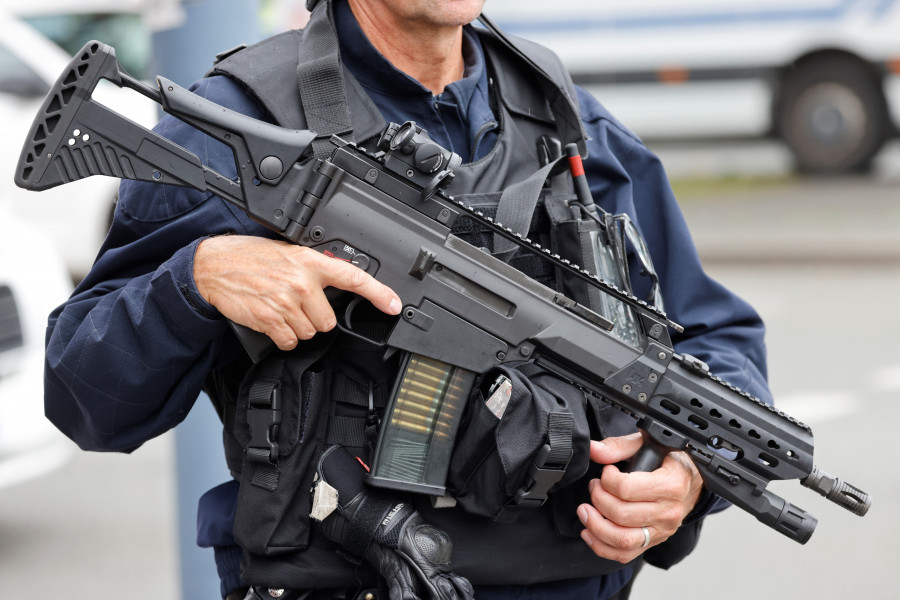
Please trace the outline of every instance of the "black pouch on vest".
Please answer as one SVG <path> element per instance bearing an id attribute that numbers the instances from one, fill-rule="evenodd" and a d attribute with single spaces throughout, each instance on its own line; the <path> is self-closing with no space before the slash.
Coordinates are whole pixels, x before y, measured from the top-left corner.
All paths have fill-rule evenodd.
<path id="1" fill-rule="evenodd" d="M 322 359 L 331 344 L 330 336 L 316 336 L 317 343 L 306 343 L 302 351 L 274 352 L 251 369 L 240 388 L 235 419 L 234 435 L 245 449 L 240 476 L 240 489 L 234 525 L 234 535 L 238 544 L 251 553 L 263 555 L 275 555 L 304 548 L 309 544 L 310 525 L 309 518 L 312 496 L 310 492 L 317 459 L 321 453 L 327 427 L 329 412 L 328 400 L 329 376 Z"/>
<path id="2" fill-rule="evenodd" d="M 582 218 L 559 220 L 559 215 L 547 206 L 553 221 L 552 236 L 552 247 L 559 256 L 583 267 L 620 289 L 632 292 L 625 257 L 626 253 L 623 241 L 616 237 L 610 240 L 607 232 L 594 220 Z M 566 272 L 559 271 L 557 275 L 559 288 L 578 303 L 589 307 L 615 324 L 613 333 L 623 341 L 637 347 L 641 344 L 641 331 L 634 311 L 621 301 L 603 292 L 579 278 Z"/>
<path id="3" fill-rule="evenodd" d="M 499 367 L 486 373 L 474 388 L 461 424 L 448 474 L 447 491 L 465 511 L 504 522 L 515 521 L 521 509 L 543 505 L 548 494 L 580 478 L 586 470 L 589 460 L 589 433 L 585 410 L 585 397 L 581 390 L 543 372 L 532 364 L 516 368 Z"/>

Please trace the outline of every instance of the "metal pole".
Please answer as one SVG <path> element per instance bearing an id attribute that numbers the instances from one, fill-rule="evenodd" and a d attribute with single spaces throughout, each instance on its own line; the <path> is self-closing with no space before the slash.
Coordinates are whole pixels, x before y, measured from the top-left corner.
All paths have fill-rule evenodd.
<path id="1" fill-rule="evenodd" d="M 152 28 L 152 62 L 147 75 L 161 74 L 186 87 L 202 76 L 212 65 L 213 57 L 218 53 L 243 43 L 252 44 L 260 39 L 259 0 L 183 0 L 180 4 L 171 0 L 158 0 L 147 5 L 145 19 Z M 219 581 L 211 550 L 197 547 L 196 542 L 197 504 L 199 497 L 209 489 L 229 479 L 223 453 L 221 425 L 208 397 L 203 393 L 184 422 L 175 429 L 177 510 L 181 595 L 183 600 L 211 600 L 219 598 Z"/>

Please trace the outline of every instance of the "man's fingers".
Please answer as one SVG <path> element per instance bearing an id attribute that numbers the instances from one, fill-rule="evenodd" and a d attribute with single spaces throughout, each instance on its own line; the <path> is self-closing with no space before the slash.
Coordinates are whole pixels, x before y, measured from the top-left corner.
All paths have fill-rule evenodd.
<path id="1" fill-rule="evenodd" d="M 605 469 L 602 478 L 591 482 L 590 489 L 590 495 L 592 504 L 603 516 L 619 525 L 627 527 L 638 527 L 646 524 L 655 508 L 653 502 L 654 498 L 638 500 L 632 496 L 639 494 L 644 497 L 642 486 L 628 486 L 637 489 L 637 494 L 630 489 L 624 493 L 622 484 L 610 486 L 609 478 L 613 471 L 628 483 L 629 474 L 619 474 L 615 467 L 611 466 Z"/>
<path id="2" fill-rule="evenodd" d="M 316 332 L 314 325 L 310 322 L 302 311 L 296 311 L 296 314 L 289 319 L 282 313 L 270 311 L 266 314 L 266 318 L 259 318 L 259 312 L 252 314 L 252 320 L 248 327 L 268 336 L 280 350 L 291 350 L 296 347 L 300 340 L 310 339 Z"/>
<path id="3" fill-rule="evenodd" d="M 660 468 L 651 472 L 622 472 L 614 465 L 608 465 L 603 469 L 600 488 L 611 495 L 629 502 L 653 502 L 662 499 L 682 499 L 686 493 L 693 496 L 694 491 L 702 482 L 696 469 L 687 457 L 677 453 L 669 453 Z"/>
<path id="4" fill-rule="evenodd" d="M 585 528 L 580 536 L 598 556 L 623 563 L 631 561 L 649 547 L 660 542 L 656 538 L 653 528 L 648 526 L 647 530 L 651 537 L 651 541 L 644 547 L 645 538 L 642 527 L 623 527 L 605 518 L 590 505 L 584 504 L 578 508 L 578 515 Z"/>
<path id="5" fill-rule="evenodd" d="M 297 345 L 300 338 L 287 324 L 283 326 L 265 333 L 269 336 L 278 348 L 283 351 L 288 351 L 294 349 Z"/>
<path id="6" fill-rule="evenodd" d="M 287 323 L 296 333 L 299 338 L 303 340 L 309 339 L 318 332 L 326 332 L 332 330 L 337 325 L 337 318 L 323 290 L 316 287 L 307 291 L 301 299 L 300 303 L 290 306 L 284 314 L 284 318 Z"/>
<path id="7" fill-rule="evenodd" d="M 331 331 L 336 324 L 336 317 L 323 291 L 317 287 L 313 286 L 308 288 L 263 292 L 257 297 L 246 297 L 240 305 L 242 310 L 246 311 L 250 327 L 269 336 L 281 350 L 289 350 L 297 345 L 298 340 L 308 340 L 319 332 Z"/>
<path id="8" fill-rule="evenodd" d="M 323 275 L 323 287 L 330 286 L 357 294 L 367 299 L 378 309 L 387 314 L 394 315 L 399 314 L 402 307 L 402 302 L 395 292 L 361 269 L 349 263 L 326 257 L 322 257 L 326 260 L 331 261 Z"/>
<path id="9" fill-rule="evenodd" d="M 605 438 L 603 441 L 591 441 L 590 448 L 590 457 L 592 461 L 601 464 L 613 464 L 631 457 L 640 449 L 643 439 L 641 433 L 636 433 L 626 436 Z"/>

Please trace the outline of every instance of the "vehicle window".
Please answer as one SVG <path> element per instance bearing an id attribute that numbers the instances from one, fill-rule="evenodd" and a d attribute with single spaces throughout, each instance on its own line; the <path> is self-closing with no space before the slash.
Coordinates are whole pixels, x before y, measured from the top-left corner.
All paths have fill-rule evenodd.
<path id="1" fill-rule="evenodd" d="M 24 345 L 23 330 L 20 313 L 17 308 L 14 295 L 12 290 L 8 285 L 2 284 L 0 287 L 0 353 L 13 349 L 18 348 Z"/>
<path id="2" fill-rule="evenodd" d="M 140 78 L 145 76 L 150 55 L 150 35 L 143 26 L 139 14 L 125 13 L 85 13 L 81 14 L 70 14 L 30 16 L 23 19 L 70 54 L 75 55 L 89 40 L 98 40 L 116 48 L 116 58 L 131 75 Z"/>
<path id="3" fill-rule="evenodd" d="M 49 84 L 45 81 L 4 46 L 0 45 L 0 92 L 13 94 L 25 97 L 42 97 L 50 90 Z"/>

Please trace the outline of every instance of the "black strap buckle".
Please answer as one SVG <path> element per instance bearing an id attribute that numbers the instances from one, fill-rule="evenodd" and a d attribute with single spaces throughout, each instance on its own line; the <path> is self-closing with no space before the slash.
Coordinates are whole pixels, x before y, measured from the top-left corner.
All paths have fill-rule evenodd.
<path id="1" fill-rule="evenodd" d="M 564 475 L 572 456 L 571 450 L 563 465 L 547 465 L 547 460 L 552 452 L 549 444 L 545 444 L 538 452 L 529 472 L 529 481 L 520 489 L 516 493 L 512 501 L 513 505 L 528 507 L 538 507 L 543 505 L 548 497 L 549 490 L 561 480 Z"/>
<path id="2" fill-rule="evenodd" d="M 249 458 L 258 462 L 267 462 L 276 465 L 279 455 L 279 445 L 276 439 L 282 416 L 281 409 L 280 387 L 274 387 L 266 400 L 260 401 L 251 400 L 248 407 L 247 418 L 251 435 L 251 439 L 247 451 Z"/>

